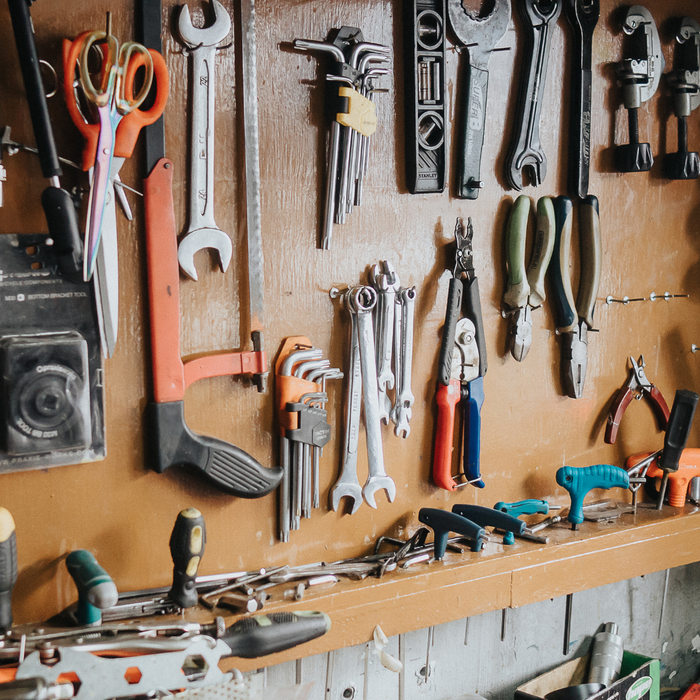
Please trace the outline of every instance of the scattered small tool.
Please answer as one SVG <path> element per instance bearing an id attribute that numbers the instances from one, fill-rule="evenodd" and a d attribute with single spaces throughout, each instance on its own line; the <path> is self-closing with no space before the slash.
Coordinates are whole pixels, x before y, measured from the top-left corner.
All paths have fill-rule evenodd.
<path id="1" fill-rule="evenodd" d="M 514 535 L 522 535 L 526 527 L 526 523 L 513 516 L 502 511 L 471 504 L 454 504 L 451 511 L 483 527 L 493 527 L 506 532 L 503 538 L 503 544 L 509 545 L 514 544 Z"/>
<path id="2" fill-rule="evenodd" d="M 459 218 L 455 227 L 455 261 L 449 286 L 445 324 L 443 328 L 438 369 L 438 388 L 436 398 L 438 414 L 434 449 L 433 478 L 437 485 L 447 490 L 455 490 L 458 486 L 451 474 L 454 435 L 455 407 L 459 402 L 462 409 L 461 451 L 463 459 L 463 475 L 466 481 L 459 485 L 470 483 L 479 488 L 485 487 L 480 472 L 480 413 L 484 398 L 483 378 L 487 368 L 486 350 L 478 283 L 474 268 L 472 247 L 473 227 L 469 218 L 466 232 Z M 463 300 L 466 311 L 462 317 Z"/>
<path id="3" fill-rule="evenodd" d="M 15 524 L 11 514 L 7 509 L 0 507 L 0 634 L 7 632 L 11 627 L 13 622 L 12 607 L 12 594 L 17 578 L 17 558 Z"/>
<path id="4" fill-rule="evenodd" d="M 476 199 L 483 184 L 481 180 L 481 160 L 486 124 L 488 85 L 489 77 L 488 66 L 492 53 L 507 31 L 511 17 L 511 0 L 495 0 L 488 16 L 476 16 L 466 9 L 461 0 L 447 0 L 450 23 L 462 49 L 468 49 L 468 63 L 463 70 L 467 79 L 462 81 L 459 134 L 457 177 L 457 195 L 464 199 Z"/>
<path id="5" fill-rule="evenodd" d="M 648 399 L 657 418 L 660 430 L 665 431 L 668 423 L 669 409 L 659 389 L 649 381 L 644 370 L 645 364 L 643 355 L 640 355 L 639 362 L 635 361 L 633 357 L 629 357 L 632 365 L 627 383 L 618 391 L 614 398 L 608 415 L 606 431 L 604 441 L 609 444 L 615 444 L 620 422 L 628 406 L 633 398 L 640 401 L 644 396 Z"/>
<path id="6" fill-rule="evenodd" d="M 688 151 L 688 118 L 700 103 L 700 26 L 697 21 L 690 17 L 682 17 L 676 36 L 677 44 L 674 59 L 674 69 L 665 75 L 672 92 L 673 108 L 677 120 L 678 134 L 678 152 L 665 154 L 663 162 L 665 175 L 670 179 L 694 179 L 700 177 L 700 154 Z"/>
<path id="7" fill-rule="evenodd" d="M 118 600 L 118 592 L 115 584 L 109 575 L 97 561 L 92 553 L 86 550 L 74 550 L 66 557 L 66 566 L 77 587 L 79 596 L 75 618 L 78 625 L 83 626 L 99 625 L 101 621 L 101 610 L 115 605 Z"/>
<path id="8" fill-rule="evenodd" d="M 584 505 L 582 509 L 584 520 L 592 522 L 609 522 L 618 519 L 623 514 L 636 512 L 634 504 L 624 503 L 611 499 L 603 499 L 603 500 L 591 502 Z"/>
<path id="9" fill-rule="evenodd" d="M 180 608 L 190 608 L 197 604 L 198 596 L 195 584 L 198 569 L 203 555 L 206 542 L 206 530 L 203 515 L 195 508 L 191 507 L 181 511 L 178 515 L 170 539 L 169 546 L 174 565 L 173 578 L 173 584 L 168 595 Z"/>
<path id="10" fill-rule="evenodd" d="M 593 77 L 592 66 L 592 41 L 594 31 L 599 19 L 600 11 L 600 0 L 567 0 L 564 5 L 567 18 L 572 28 L 574 37 L 574 62 L 571 75 L 571 90 L 569 140 L 569 190 L 572 196 L 582 199 L 588 194 L 591 154 L 592 88 Z"/>
<path id="11" fill-rule="evenodd" d="M 552 284 L 552 297 L 557 331 L 562 337 L 561 353 L 562 363 L 562 383 L 565 394 L 573 398 L 582 398 L 587 367 L 588 333 L 593 327 L 593 318 L 601 273 L 602 255 L 598 198 L 589 194 L 579 205 L 580 276 L 577 300 L 574 304 L 569 268 L 570 247 L 572 228 L 572 204 L 569 198 L 560 195 L 554 201 L 556 236 L 549 273 Z"/>
<path id="12" fill-rule="evenodd" d="M 622 28 L 624 33 L 630 37 L 626 57 L 615 67 L 618 80 L 622 86 L 622 99 L 624 107 L 628 110 L 629 134 L 629 144 L 615 146 L 615 166 L 619 172 L 642 172 L 650 170 L 653 164 L 653 158 L 650 143 L 639 143 L 638 110 L 641 104 L 651 99 L 658 87 L 665 65 L 662 47 L 656 25 L 650 12 L 642 5 L 632 5 L 627 11 Z"/>
<path id="13" fill-rule="evenodd" d="M 422 508 L 419 512 L 418 520 L 434 530 L 434 556 L 437 561 L 441 560 L 445 555 L 449 532 L 455 532 L 471 540 L 471 551 L 480 552 L 484 543 L 488 538 L 486 531 L 474 522 L 456 513 L 434 508 Z"/>
<path id="14" fill-rule="evenodd" d="M 668 473 L 668 502 L 673 507 L 680 508 L 684 507 L 687 498 L 691 496 L 689 492 L 692 480 L 700 476 L 700 448 L 684 448 L 679 459 L 679 467 L 677 471 Z M 646 476 L 650 479 L 663 477 L 664 473 L 659 466 L 659 453 L 647 453 L 632 454 L 626 461 L 626 468 L 628 473 L 643 460 L 653 457 L 646 471 Z"/>
<path id="15" fill-rule="evenodd" d="M 43 176 L 51 182 L 42 194 L 42 204 L 57 258 L 59 268 L 66 279 L 76 282 L 82 281 L 83 259 L 83 249 L 76 211 L 70 193 L 61 187 L 60 178 L 62 172 L 57 154 L 36 48 L 29 3 L 25 0 L 8 0 L 16 46 L 18 54 Z"/>
<path id="16" fill-rule="evenodd" d="M 546 500 L 534 499 L 528 499 L 510 503 L 499 502 L 494 505 L 494 509 L 508 514 L 517 517 L 521 515 L 538 514 L 548 515 L 551 510 L 560 510 L 561 506 L 548 503 Z"/>
<path id="17" fill-rule="evenodd" d="M 526 240 L 531 203 L 530 198 L 522 194 L 515 200 L 508 223 L 506 248 L 508 275 L 507 287 L 503 299 L 505 306 L 509 309 L 502 313 L 510 319 L 509 345 L 512 356 L 518 361 L 523 361 L 529 352 L 532 339 L 532 310 L 541 307 L 547 297 L 544 284 L 545 275 L 551 259 L 555 241 L 555 218 L 552 200 L 548 196 L 538 199 L 535 237 L 533 243 L 530 262 L 526 269 L 525 262 Z"/>
<path id="18" fill-rule="evenodd" d="M 677 390 L 669 417 L 664 439 L 664 446 L 657 464 L 663 473 L 657 505 L 658 510 L 662 510 L 669 474 L 679 470 L 679 460 L 687 442 L 697 406 L 700 397 L 694 392 L 686 390 Z"/>
<path id="19" fill-rule="evenodd" d="M 526 59 L 522 62 L 524 73 L 519 80 L 518 109 L 513 135 L 512 144 L 506 161 L 505 176 L 510 187 L 519 191 L 523 189 L 523 170 L 528 170 L 532 186 L 540 186 L 547 175 L 547 163 L 545 154 L 541 146 L 539 133 L 541 109 L 544 99 L 548 60 L 553 32 L 563 6 L 563 0 L 521 0 L 518 4 L 525 27 L 526 35 Z"/>
<path id="20" fill-rule="evenodd" d="M 557 470 L 556 477 L 556 482 L 570 493 L 571 503 L 567 520 L 572 524 L 572 530 L 577 530 L 579 525 L 583 522 L 583 500 L 590 490 L 596 488 L 608 489 L 613 488 L 630 488 L 630 478 L 625 470 L 612 465 L 600 464 L 586 467 L 576 467 L 566 466 Z"/>

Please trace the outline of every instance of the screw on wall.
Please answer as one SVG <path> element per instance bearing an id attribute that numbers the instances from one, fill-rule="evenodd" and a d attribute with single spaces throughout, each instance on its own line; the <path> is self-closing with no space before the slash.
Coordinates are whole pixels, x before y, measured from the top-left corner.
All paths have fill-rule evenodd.
<path id="1" fill-rule="evenodd" d="M 627 305 L 632 302 L 643 301 L 647 300 L 644 298 L 629 298 L 628 296 L 624 296 L 620 299 L 615 298 L 611 295 L 608 295 L 605 300 L 607 305 L 610 305 L 614 303 L 620 303 L 624 305 Z"/>
<path id="2" fill-rule="evenodd" d="M 687 294 L 671 294 L 668 292 L 666 292 L 662 295 L 658 295 L 653 292 L 649 295 L 649 300 L 653 302 L 657 299 L 664 299 L 666 302 L 673 298 L 687 298 L 691 295 Z"/>

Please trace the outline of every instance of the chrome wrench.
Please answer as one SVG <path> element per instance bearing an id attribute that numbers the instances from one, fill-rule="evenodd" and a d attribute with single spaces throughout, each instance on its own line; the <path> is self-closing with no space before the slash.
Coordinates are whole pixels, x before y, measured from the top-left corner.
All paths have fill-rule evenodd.
<path id="1" fill-rule="evenodd" d="M 212 0 L 211 4 L 215 19 L 213 24 L 205 28 L 193 27 L 187 5 L 183 5 L 178 19 L 178 32 L 193 58 L 191 156 L 189 211 L 189 221 L 187 229 L 178 247 L 178 259 L 181 269 L 187 276 L 196 281 L 198 277 L 194 262 L 194 254 L 205 248 L 211 248 L 217 251 L 222 272 L 226 272 L 232 256 L 232 244 L 229 236 L 216 225 L 214 217 L 214 173 L 215 65 L 216 47 L 229 33 L 231 26 L 230 17 L 218 0 Z"/>
<path id="2" fill-rule="evenodd" d="M 400 352 L 395 359 L 397 376 L 401 379 L 397 382 L 397 393 L 394 407 L 392 411 L 392 420 L 395 425 L 395 436 L 407 438 L 410 433 L 409 423 L 412 413 L 412 406 L 414 402 L 414 396 L 411 390 L 412 352 L 414 325 L 414 319 L 416 292 L 414 287 L 400 290 L 397 302 L 400 298 L 401 312 L 401 330 L 399 346 Z"/>

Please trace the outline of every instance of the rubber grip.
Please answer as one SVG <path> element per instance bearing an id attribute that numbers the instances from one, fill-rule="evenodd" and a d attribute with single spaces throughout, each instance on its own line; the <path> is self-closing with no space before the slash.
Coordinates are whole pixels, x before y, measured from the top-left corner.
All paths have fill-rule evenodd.
<path id="1" fill-rule="evenodd" d="M 527 277 L 530 290 L 529 304 L 533 307 L 541 306 L 546 298 L 544 282 L 546 272 L 550 263 L 554 247 L 556 225 L 552 199 L 548 197 L 542 197 L 537 201 L 536 231 L 532 253 L 527 272 Z"/>
<path id="2" fill-rule="evenodd" d="M 472 543 L 471 551 L 477 552 L 481 550 L 486 533 L 484 529 L 470 520 L 452 512 L 434 508 L 422 508 L 418 514 L 419 521 L 433 529 L 434 533 L 434 553 L 435 559 L 439 560 L 443 558 L 445 554 L 449 533 L 454 532 L 470 539 Z"/>
<path id="3" fill-rule="evenodd" d="M 15 40 L 26 94 L 42 172 L 44 178 L 58 177 L 62 174 L 54 139 L 35 41 L 28 0 L 8 0 Z"/>
<path id="4" fill-rule="evenodd" d="M 608 444 L 614 444 L 616 440 L 620 422 L 626 409 L 631 402 L 634 394 L 632 390 L 629 386 L 625 386 L 616 394 L 615 398 L 608 414 L 606 430 L 604 440 Z"/>
<path id="5" fill-rule="evenodd" d="M 548 515 L 549 511 L 549 504 L 547 501 L 538 499 L 527 499 L 517 502 L 507 503 L 500 501 L 494 505 L 494 509 L 512 515 L 516 517 L 520 515 L 531 514 L 541 514 Z"/>
<path id="6" fill-rule="evenodd" d="M 670 411 L 664 397 L 656 386 L 652 386 L 649 395 L 650 402 L 657 419 L 660 429 L 664 431 L 667 429 Z"/>
<path id="7" fill-rule="evenodd" d="M 694 478 L 700 476 L 700 449 L 694 448 L 687 448 L 682 451 L 679 461 L 679 467 L 678 471 L 670 473 L 668 477 L 669 484 L 668 501 L 671 506 L 678 508 L 684 507 L 690 482 Z M 652 462 L 647 471 L 647 478 L 663 477 L 664 472 L 658 467 L 658 458 Z M 629 457 L 626 463 L 627 470 L 652 454 L 650 453 L 641 453 Z"/>
<path id="8" fill-rule="evenodd" d="M 576 306 L 579 317 L 585 321 L 589 328 L 593 328 L 593 318 L 598 290 L 600 282 L 602 265 L 602 247 L 599 216 L 599 201 L 594 195 L 589 195 L 581 201 L 579 208 L 579 237 L 581 261 L 580 268 L 580 280 Z"/>
<path id="9" fill-rule="evenodd" d="M 595 488 L 609 489 L 614 488 L 629 488 L 629 476 L 626 471 L 616 466 L 602 464 L 585 467 L 576 467 L 566 466 L 557 470 L 556 475 L 557 484 L 563 487 L 569 492 L 571 499 L 571 505 L 569 510 L 568 521 L 575 525 L 583 522 L 583 502 L 589 491 Z"/>
<path id="10" fill-rule="evenodd" d="M 465 95 L 459 127 L 458 195 L 461 199 L 478 199 L 481 178 L 480 171 L 486 121 L 487 96 L 489 77 L 489 72 L 476 67 L 465 61 L 467 73 L 466 88 L 462 94 Z"/>
<path id="11" fill-rule="evenodd" d="M 674 399 L 673 405 L 671 410 L 665 435 L 663 451 L 659 461 L 659 467 L 666 473 L 677 471 L 679 467 L 679 461 L 681 454 L 687 443 L 699 397 L 695 392 L 684 390 L 677 390 Z"/>
<path id="12" fill-rule="evenodd" d="M 79 283 L 83 281 L 83 247 L 76 210 L 72 198 L 65 189 L 49 186 L 42 193 L 41 201 L 47 222 L 50 235 L 54 242 L 53 249 L 59 269 L 64 277 L 72 282 Z"/>
<path id="13" fill-rule="evenodd" d="M 227 629 L 221 638 L 231 649 L 231 656 L 242 658 L 256 658 L 283 651 L 320 637 L 327 633 L 331 627 L 330 617 L 326 613 L 311 611 L 301 611 L 297 612 L 281 612 L 241 619 Z"/>
<path id="14" fill-rule="evenodd" d="M 184 402 L 179 402 L 149 403 L 146 410 L 146 419 L 148 443 L 152 468 L 160 474 L 171 466 L 179 465 L 197 469 L 222 491 L 243 498 L 257 498 L 267 495 L 277 487 L 284 473 L 280 467 L 265 468 L 255 459 L 239 447 L 218 439 L 193 433 L 185 423 Z"/>
<path id="15" fill-rule="evenodd" d="M 552 302 L 556 325 L 560 332 L 566 333 L 576 328 L 578 319 L 569 272 L 569 263 L 572 228 L 572 214 L 573 208 L 571 200 L 564 196 L 558 196 L 553 202 L 555 216 L 556 230 L 554 247 L 549 272 L 553 295 Z"/>
<path id="16" fill-rule="evenodd" d="M 479 290 L 478 279 L 474 276 L 471 280 L 463 281 L 464 311 L 464 315 L 474 323 L 475 331 L 475 337 L 479 354 L 479 376 L 483 377 L 487 370 L 487 360 L 486 345 Z"/>
<path id="17" fill-rule="evenodd" d="M 499 510 L 472 504 L 455 504 L 452 508 L 452 512 L 468 519 L 480 526 L 484 527 L 491 526 L 503 530 L 521 535 L 526 526 L 525 522 L 520 520 L 512 515 L 506 513 Z"/>
<path id="18" fill-rule="evenodd" d="M 458 487 L 451 474 L 454 433 L 455 407 L 460 400 L 460 382 L 456 379 L 450 381 L 448 385 L 439 384 L 436 397 L 436 401 L 438 409 L 433 464 L 433 479 L 436 485 L 449 491 L 454 491 Z"/>
<path id="19" fill-rule="evenodd" d="M 529 197 L 521 194 L 516 200 L 511 210 L 507 228 L 506 245 L 506 260 L 508 272 L 507 288 L 503 298 L 504 303 L 512 309 L 523 307 L 527 302 L 530 291 L 526 273 L 525 258 L 526 240 L 528 221 L 531 208 L 531 202 Z"/>
<path id="20" fill-rule="evenodd" d="M 468 384 L 468 397 L 463 402 L 464 437 L 465 445 L 463 452 L 463 462 L 465 478 L 476 488 L 484 488 L 485 485 L 480 474 L 480 454 L 481 410 L 484 400 L 483 378 L 479 377 Z"/>
<path id="21" fill-rule="evenodd" d="M 174 566 L 173 575 L 173 584 L 168 594 L 169 598 L 182 608 L 189 608 L 195 606 L 199 600 L 195 584 L 195 580 L 204 551 L 206 542 L 206 529 L 203 517 L 200 511 L 195 508 L 191 507 L 181 511 L 178 515 L 169 542 L 169 546 Z"/>
<path id="22" fill-rule="evenodd" d="M 101 623 L 101 610 L 115 606 L 118 601 L 118 592 L 115 584 L 109 575 L 88 550 L 74 550 L 66 557 L 66 566 L 77 587 L 79 596 L 77 612 L 77 620 L 79 625 L 92 625 Z"/>
<path id="23" fill-rule="evenodd" d="M 449 284 L 445 323 L 442 333 L 442 338 L 439 358 L 438 377 L 438 382 L 442 385 L 447 386 L 451 379 L 452 361 L 454 349 L 456 326 L 461 314 L 463 287 L 462 280 L 452 277 Z"/>
<path id="24" fill-rule="evenodd" d="M 7 509 L 0 507 L 0 634 L 7 632 L 11 627 L 13 622 L 12 607 L 12 592 L 17 580 L 17 557 L 15 524 L 11 514 Z"/>

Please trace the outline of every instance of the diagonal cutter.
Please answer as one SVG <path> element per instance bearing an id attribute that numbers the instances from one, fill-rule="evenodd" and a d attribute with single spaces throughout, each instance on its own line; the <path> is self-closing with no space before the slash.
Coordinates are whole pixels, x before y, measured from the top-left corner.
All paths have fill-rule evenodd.
<path id="1" fill-rule="evenodd" d="M 593 317 L 601 273 L 602 249 L 600 232 L 598 199 L 591 194 L 580 201 L 579 210 L 580 279 L 577 298 L 574 302 L 569 271 L 570 246 L 572 230 L 573 208 L 571 200 L 563 195 L 554 200 L 556 235 L 549 275 L 552 285 L 554 313 L 558 334 L 562 336 L 562 383 L 565 394 L 573 398 L 581 398 L 586 375 L 587 361 L 588 331 L 593 328 Z"/>
<path id="2" fill-rule="evenodd" d="M 547 197 L 540 198 L 537 204 L 537 223 L 531 258 L 526 270 L 525 261 L 527 229 L 531 205 L 530 197 L 521 194 L 517 199 L 512 209 L 507 231 L 507 252 L 508 284 L 503 298 L 504 304 L 508 309 L 502 314 L 510 319 L 509 345 L 512 356 L 518 361 L 524 360 L 530 348 L 532 339 L 532 320 L 531 311 L 541 306 L 546 298 L 544 279 L 553 251 L 555 235 L 555 223 L 554 210 L 551 198 Z"/>
<path id="3" fill-rule="evenodd" d="M 484 400 L 483 377 L 487 368 L 486 351 L 478 284 L 473 265 L 472 245 L 473 227 L 469 218 L 466 232 L 459 218 L 455 228 L 456 254 L 448 295 L 445 325 L 443 329 L 439 361 L 438 388 L 436 398 L 438 409 L 433 468 L 433 479 L 438 486 L 451 491 L 470 482 L 478 488 L 485 487 L 480 475 L 480 411 Z M 451 475 L 455 413 L 457 402 L 462 408 L 463 472 L 467 482 L 458 485 Z"/>

